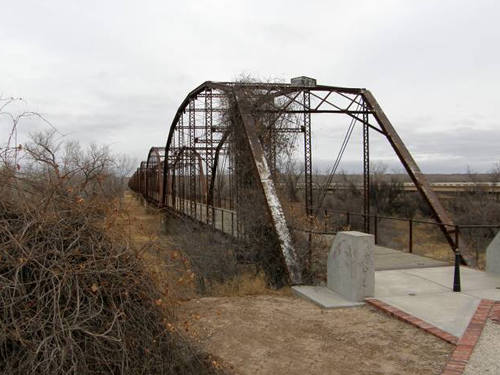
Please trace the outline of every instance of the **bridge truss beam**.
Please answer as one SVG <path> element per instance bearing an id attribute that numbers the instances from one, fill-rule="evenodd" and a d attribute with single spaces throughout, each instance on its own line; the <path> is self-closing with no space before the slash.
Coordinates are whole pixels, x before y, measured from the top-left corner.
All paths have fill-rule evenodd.
<path id="1" fill-rule="evenodd" d="M 290 282 L 299 284 L 302 280 L 302 268 L 291 238 L 274 181 L 277 177 L 279 157 L 290 138 L 302 134 L 303 140 L 305 197 L 304 202 L 304 213 L 308 218 L 315 212 L 313 191 L 312 126 L 311 116 L 316 114 L 345 115 L 363 127 L 363 213 L 367 219 L 364 224 L 365 231 L 369 232 L 370 192 L 370 170 L 369 133 L 380 134 L 386 138 L 439 223 L 442 231 L 453 250 L 457 248 L 453 233 L 453 223 L 422 172 L 371 92 L 362 88 L 348 88 L 319 85 L 301 86 L 279 83 L 212 82 L 208 81 L 191 91 L 181 104 L 173 119 L 165 147 L 149 154 L 147 162 L 143 162 L 132 178 L 130 184 L 132 188 L 145 194 L 148 199 L 164 208 L 188 215 L 214 227 L 220 225 L 220 218 L 215 217 L 215 208 L 231 211 L 231 232 L 242 240 L 249 239 L 249 231 L 253 224 L 242 209 L 249 206 L 244 192 L 249 188 L 248 179 L 256 179 L 263 195 L 272 226 L 279 239 L 282 257 Z M 250 160 L 254 168 L 252 173 L 242 170 L 246 158 Z M 237 126 L 235 119 L 240 119 L 242 126 Z M 248 149 L 249 154 L 241 156 L 244 149 Z M 227 225 L 222 215 L 222 226 Z"/>

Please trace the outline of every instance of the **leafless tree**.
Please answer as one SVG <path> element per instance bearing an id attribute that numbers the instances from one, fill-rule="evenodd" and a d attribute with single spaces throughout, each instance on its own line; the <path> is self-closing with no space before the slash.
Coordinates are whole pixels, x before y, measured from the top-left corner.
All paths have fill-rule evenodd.
<path id="1" fill-rule="evenodd" d="M 500 182 L 500 160 L 493 165 L 493 166 L 490 171 L 490 181 L 495 184 L 499 184 Z"/>

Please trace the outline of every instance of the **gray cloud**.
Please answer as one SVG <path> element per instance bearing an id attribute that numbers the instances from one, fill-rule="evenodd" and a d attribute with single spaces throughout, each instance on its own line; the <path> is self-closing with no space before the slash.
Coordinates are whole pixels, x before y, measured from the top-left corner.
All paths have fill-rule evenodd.
<path id="1" fill-rule="evenodd" d="M 483 171 L 500 155 L 495 144 L 499 137 L 497 86 L 500 82 L 500 50 L 494 47 L 499 44 L 500 30 L 496 25 L 500 4 L 493 0 L 450 0 L 417 2 L 388 0 L 351 2 L 343 1 L 228 0 L 168 2 L 156 0 L 122 0 L 74 2 L 25 0 L 3 4 L 0 28 L 0 94 L 26 97 L 30 108 L 43 114 L 62 131 L 87 142 L 96 141 L 109 144 L 117 151 L 126 152 L 139 159 L 144 158 L 150 146 L 163 144 L 173 115 L 186 93 L 204 80 L 231 80 L 242 72 L 265 78 L 274 77 L 287 80 L 293 76 L 305 74 L 317 78 L 320 83 L 347 86 L 367 87 L 371 89 L 424 170 L 432 172 L 462 172 L 467 165 Z M 346 124 L 338 123 L 333 130 L 320 122 L 316 126 L 315 159 L 320 166 L 336 156 L 335 148 L 340 146 Z M 397 165 L 397 161 L 383 139 L 372 136 L 372 157 Z M 359 144 L 354 139 L 346 154 L 345 165 L 354 169 L 360 159 Z M 31 122 L 20 136 L 36 126 Z M 0 122 L 3 137 L 7 125 Z"/>

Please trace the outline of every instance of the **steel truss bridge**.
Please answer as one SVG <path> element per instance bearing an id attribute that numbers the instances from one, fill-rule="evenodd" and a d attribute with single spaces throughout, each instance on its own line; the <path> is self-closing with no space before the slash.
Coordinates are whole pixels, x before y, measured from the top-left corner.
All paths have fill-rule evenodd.
<path id="1" fill-rule="evenodd" d="M 315 80 L 301 76 L 289 83 L 205 82 L 191 91 L 181 103 L 172 121 L 165 145 L 151 148 L 146 160 L 142 162 L 129 181 L 130 188 L 139 193 L 151 204 L 174 213 L 188 216 L 213 228 L 242 239 L 251 240 L 251 233 L 255 228 L 255 222 L 265 217 L 266 224 L 277 239 L 276 244 L 290 283 L 299 285 L 303 280 L 304 263 L 297 254 L 277 188 L 278 160 L 291 137 L 300 137 L 303 154 L 304 217 L 312 217 L 315 211 L 313 199 L 313 175 L 311 131 L 313 114 L 327 114 L 333 116 L 346 116 L 351 123 L 363 127 L 363 202 L 365 222 L 364 229 L 369 232 L 370 162 L 369 138 L 371 133 L 376 132 L 383 136 L 391 146 L 412 180 L 417 190 L 429 206 L 452 250 L 457 251 L 453 222 L 440 202 L 436 194 L 371 92 L 363 88 L 352 88 L 318 85 Z"/>

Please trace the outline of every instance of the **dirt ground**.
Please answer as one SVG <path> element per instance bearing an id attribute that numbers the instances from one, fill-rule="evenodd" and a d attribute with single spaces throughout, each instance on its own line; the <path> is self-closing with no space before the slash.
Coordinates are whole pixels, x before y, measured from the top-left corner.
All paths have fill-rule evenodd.
<path id="1" fill-rule="evenodd" d="M 293 296 L 264 296 L 214 297 L 195 299 L 182 304 L 178 312 L 179 328 L 187 332 L 208 352 L 219 358 L 236 374 L 385 374 L 440 374 L 454 346 L 416 328 L 392 318 L 368 306 L 330 310 L 323 310 L 310 303 Z"/>
<path id="2" fill-rule="evenodd" d="M 129 193 L 124 202 L 129 213 L 127 227 L 132 240 L 143 248 L 142 256 L 160 288 L 165 290 L 165 298 L 175 304 L 176 329 L 182 331 L 206 352 L 231 373 L 240 374 L 389 374 L 439 374 L 454 346 L 367 306 L 358 308 L 323 310 L 308 302 L 293 296 L 288 288 L 277 291 L 267 290 L 258 279 L 242 279 L 246 288 L 232 286 L 216 288 L 224 297 L 200 297 L 192 284 L 193 274 L 189 263 L 162 228 L 162 215 L 157 211 L 148 209 Z M 233 292 L 260 295 L 226 296 Z"/>

